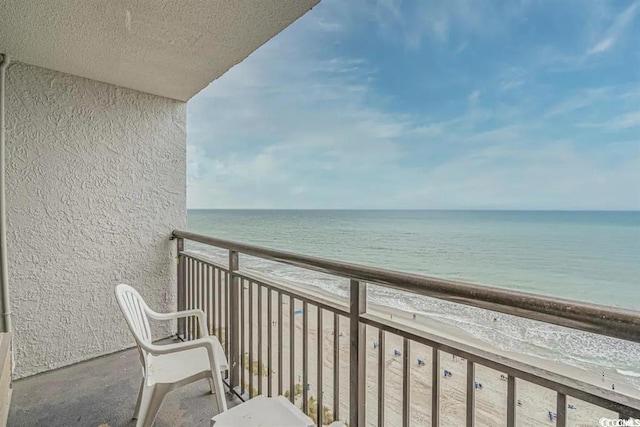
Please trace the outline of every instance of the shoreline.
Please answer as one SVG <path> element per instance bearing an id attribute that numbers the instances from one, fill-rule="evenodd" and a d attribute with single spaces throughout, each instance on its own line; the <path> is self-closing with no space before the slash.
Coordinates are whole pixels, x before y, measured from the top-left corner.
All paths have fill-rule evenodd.
<path id="1" fill-rule="evenodd" d="M 611 384 L 615 384 L 616 392 L 640 399 L 640 389 L 633 384 L 623 375 L 617 372 L 617 368 L 602 368 L 607 373 L 603 382 L 601 372 L 592 372 L 580 367 L 552 360 L 539 356 L 524 353 L 501 350 L 486 341 L 475 337 L 460 328 L 421 313 L 382 305 L 380 303 L 367 301 L 368 311 L 378 315 L 387 316 L 398 322 L 450 340 L 458 342 L 495 354 L 550 371 L 554 373 L 585 382 L 600 388 L 609 389 Z M 295 291 L 300 286 L 304 287 L 304 292 L 324 298 L 342 306 L 348 311 L 348 300 L 336 294 L 315 286 L 311 286 L 296 282 L 289 279 L 275 278 L 281 283 Z"/>
<path id="2" fill-rule="evenodd" d="M 294 347 L 294 371 L 290 370 L 290 338 L 289 298 L 283 295 L 283 341 L 276 346 L 283 355 L 283 393 L 290 388 L 291 377 L 297 389 L 302 390 L 303 366 L 302 353 L 303 339 L 308 340 L 308 396 L 317 400 L 317 355 L 321 355 L 323 370 L 322 402 L 330 413 L 333 409 L 333 329 L 333 315 L 325 310 L 321 329 L 323 348 L 317 348 L 317 314 L 315 306 L 308 304 L 308 332 L 304 336 L 302 316 L 303 302 L 296 299 L 294 320 L 295 324 Z M 419 328 L 436 335 L 571 378 L 579 380 L 601 387 L 599 376 L 581 369 L 536 357 L 501 351 L 453 326 L 420 314 L 404 311 L 370 302 L 368 311 L 377 316 L 393 316 L 393 321 Z M 466 403 L 466 361 L 441 350 L 440 355 L 440 375 L 445 370 L 453 374 L 440 380 L 440 416 L 442 425 L 457 425 L 464 422 Z M 507 382 L 500 372 L 475 363 L 475 381 L 483 387 L 475 392 L 476 426 L 494 426 L 506 423 Z M 411 341 L 409 357 L 410 411 L 411 423 L 429 424 L 431 415 L 431 348 Z M 403 355 L 394 355 L 394 350 L 403 351 L 403 338 L 397 335 L 385 333 L 385 425 L 400 425 L 402 420 Z M 520 426 L 535 426 L 555 422 L 552 417 L 556 410 L 556 392 L 523 380 L 516 379 L 516 400 L 520 402 L 515 411 Z M 366 425 L 377 426 L 378 384 L 378 350 L 374 344 L 378 339 L 378 328 L 366 326 Z M 339 420 L 348 421 L 349 405 L 349 319 L 340 315 L 339 360 Z M 568 425 L 595 425 L 601 417 L 617 418 L 617 414 L 607 410 L 567 396 L 567 413 Z M 348 311 L 346 300 L 335 294 L 315 288 L 305 287 L 304 293 L 334 302 Z M 638 398 L 638 390 L 616 379 L 616 391 Z M 263 317 L 262 361 L 267 372 L 266 366 L 268 322 Z M 285 289 L 299 290 L 301 285 L 278 278 Z M 274 370 L 272 394 L 277 395 L 277 374 Z M 277 321 L 271 325 L 273 338 L 277 336 L 278 327 Z M 302 407 L 302 392 L 295 397 L 296 406 Z M 254 364 L 257 360 L 257 345 L 254 329 Z M 266 378 L 262 377 L 262 393 L 267 395 Z M 259 380 L 256 369 L 253 383 L 255 388 Z M 254 306 L 254 325 L 258 314 Z M 274 365 L 278 353 L 272 354 Z M 418 358 L 425 362 L 420 366 L 417 362 Z"/>
<path id="3" fill-rule="evenodd" d="M 478 339 L 457 327 L 420 314 L 382 306 L 370 302 L 371 307 L 376 307 L 375 312 L 387 316 L 392 316 L 395 321 L 414 327 L 418 326 L 427 332 L 483 350 L 561 375 L 582 381 L 601 388 L 608 389 L 610 384 L 615 384 L 615 391 L 636 398 L 640 398 L 640 390 L 628 382 L 625 377 L 611 369 L 604 369 L 609 372 L 603 383 L 601 375 L 582 368 L 533 355 L 500 350 L 484 340 Z M 415 320 L 412 315 L 416 315 Z"/>

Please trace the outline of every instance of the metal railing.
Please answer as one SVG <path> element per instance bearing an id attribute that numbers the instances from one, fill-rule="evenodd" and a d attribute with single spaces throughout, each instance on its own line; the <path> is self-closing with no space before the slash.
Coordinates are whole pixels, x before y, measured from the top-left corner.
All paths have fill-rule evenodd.
<path id="1" fill-rule="evenodd" d="M 505 425 L 516 425 L 516 379 L 539 385 L 556 393 L 556 426 L 563 427 L 567 424 L 567 396 L 613 411 L 621 418 L 640 418 L 640 400 L 629 396 L 441 336 L 374 312 L 367 307 L 367 284 L 374 284 L 398 290 L 639 343 L 640 339 L 640 316 L 639 312 L 433 278 L 347 263 L 250 245 L 176 230 L 178 254 L 178 309 L 200 308 L 206 311 L 209 331 L 221 339 L 231 367 L 227 374 L 231 386 L 252 397 L 256 394 L 284 395 L 297 404 L 320 425 L 345 418 L 351 426 L 365 426 L 367 391 L 366 376 L 367 328 L 377 328 L 377 407 L 371 409 L 379 426 L 385 425 L 385 343 L 388 335 L 402 337 L 401 424 L 407 427 L 410 422 L 411 400 L 409 359 L 412 342 L 431 347 L 431 426 L 440 426 L 441 378 L 441 356 L 445 353 L 466 359 L 466 426 L 474 426 L 476 411 L 476 367 L 484 366 L 505 374 L 507 407 Z M 349 279 L 349 306 L 343 305 L 333 299 L 240 268 L 239 254 L 256 257 Z M 211 258 L 183 249 L 185 240 L 228 250 L 228 263 L 223 264 Z M 178 323 L 178 334 L 187 340 L 196 338 L 197 325 L 188 319 Z M 315 360 L 314 389 L 310 385 L 310 359 Z M 324 354 L 325 344 L 332 341 L 333 355 Z M 327 313 L 332 315 L 331 332 L 326 334 Z M 309 343 L 315 333 L 313 359 L 309 353 Z M 348 371 L 348 383 L 340 374 L 346 362 Z M 341 344 L 346 338 L 343 329 L 348 329 L 348 346 Z M 283 351 L 286 343 L 289 348 L 288 354 Z"/>

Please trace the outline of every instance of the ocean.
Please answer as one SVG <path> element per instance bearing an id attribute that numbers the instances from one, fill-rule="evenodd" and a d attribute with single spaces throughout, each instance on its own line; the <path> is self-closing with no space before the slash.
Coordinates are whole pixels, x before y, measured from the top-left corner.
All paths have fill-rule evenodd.
<path id="1" fill-rule="evenodd" d="M 564 211 L 408 211 L 386 210 L 188 210 L 188 227 L 190 231 L 236 241 L 373 266 L 594 303 L 640 310 L 640 212 Z M 606 371 L 640 388 L 640 345 L 507 316 L 427 298 L 421 298 L 376 287 L 369 292 L 373 301 L 434 318 L 502 350 L 523 353 L 569 364 L 594 372 Z M 241 266 L 305 286 L 317 287 L 340 296 L 346 296 L 346 280 L 267 261 L 243 257 Z M 208 248 L 196 247 L 216 257 L 224 254 Z M 500 322 L 492 321 L 497 316 Z"/>

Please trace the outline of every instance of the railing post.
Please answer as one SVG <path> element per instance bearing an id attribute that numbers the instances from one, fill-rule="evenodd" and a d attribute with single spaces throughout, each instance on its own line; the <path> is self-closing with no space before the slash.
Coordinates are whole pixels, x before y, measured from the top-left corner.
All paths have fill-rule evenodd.
<path id="1" fill-rule="evenodd" d="M 367 296 L 366 289 L 367 283 L 352 279 L 350 283 L 350 362 L 349 366 L 350 378 L 350 393 L 351 399 L 350 406 L 349 425 L 353 427 L 365 426 L 366 381 L 366 373 L 365 369 L 366 363 L 366 326 L 360 322 L 360 316 L 366 312 L 366 302 Z"/>
<path id="2" fill-rule="evenodd" d="M 475 364 L 472 360 L 467 360 L 467 366 L 466 399 L 466 427 L 474 427 L 475 423 Z"/>
<path id="3" fill-rule="evenodd" d="M 184 250 L 184 240 L 181 238 L 176 238 L 177 260 L 177 310 L 181 311 L 186 309 L 185 298 L 185 276 L 186 272 L 185 265 L 185 257 L 181 254 Z M 186 331 L 185 328 L 185 318 L 179 318 L 177 325 L 177 335 L 184 339 Z"/>
<path id="4" fill-rule="evenodd" d="M 516 391 L 516 378 L 512 375 L 508 375 L 507 379 L 508 383 L 507 388 L 507 427 L 515 427 L 516 413 L 516 397 L 515 399 Z"/>
<path id="5" fill-rule="evenodd" d="M 566 414 L 567 408 L 566 395 L 558 392 L 557 395 L 556 419 L 556 427 L 565 427 L 567 420 L 567 412 Z"/>
<path id="6" fill-rule="evenodd" d="M 229 277 L 228 292 L 230 292 L 229 311 L 229 322 L 228 329 L 230 352 L 229 350 L 230 360 L 230 386 L 233 388 L 239 387 L 240 383 L 239 347 L 240 341 L 239 337 L 240 333 L 239 325 L 240 325 L 239 299 L 240 289 L 240 283 L 239 278 L 234 272 L 239 269 L 239 253 L 234 251 L 229 251 Z"/>

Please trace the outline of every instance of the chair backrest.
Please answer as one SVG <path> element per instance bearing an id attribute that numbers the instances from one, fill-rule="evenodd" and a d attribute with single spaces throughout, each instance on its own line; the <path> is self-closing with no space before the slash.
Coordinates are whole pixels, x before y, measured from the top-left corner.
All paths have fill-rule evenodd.
<path id="1" fill-rule="evenodd" d="M 130 286 L 125 284 L 119 284 L 115 290 L 118 303 L 136 340 L 139 344 L 143 343 L 150 344 L 152 340 L 151 332 L 146 312 L 148 307 L 138 292 Z"/>

